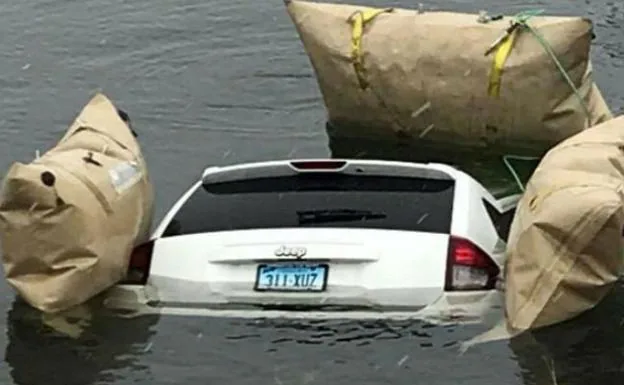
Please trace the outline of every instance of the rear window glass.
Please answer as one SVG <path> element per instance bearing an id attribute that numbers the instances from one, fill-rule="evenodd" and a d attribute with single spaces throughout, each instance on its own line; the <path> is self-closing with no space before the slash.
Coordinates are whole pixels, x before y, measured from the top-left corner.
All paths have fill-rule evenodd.
<path id="1" fill-rule="evenodd" d="M 251 229 L 284 228 L 306 228 L 321 227 L 386 229 L 444 233 L 450 233 L 454 187 L 454 181 L 399 177 L 332 174 L 301 174 L 293 176 L 251 179 L 200 186 L 182 207 L 166 229 L 164 236 L 171 236 L 197 233 Z"/>

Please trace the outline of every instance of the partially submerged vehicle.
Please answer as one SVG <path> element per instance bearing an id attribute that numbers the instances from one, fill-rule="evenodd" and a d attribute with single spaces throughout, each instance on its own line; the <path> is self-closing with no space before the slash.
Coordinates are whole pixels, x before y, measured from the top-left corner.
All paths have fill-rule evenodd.
<path id="1" fill-rule="evenodd" d="M 201 177 L 184 193 L 163 218 L 149 242 L 136 249 L 131 259 L 128 279 L 109 292 L 107 302 L 111 308 L 133 308 L 135 301 L 141 302 L 142 311 L 179 314 L 255 317 L 276 314 L 288 317 L 378 317 L 403 316 L 431 318 L 460 317 L 474 320 L 500 310 L 502 295 L 497 286 L 504 263 L 505 241 L 519 194 L 497 200 L 471 176 L 453 167 L 442 164 L 350 159 L 301 159 L 252 163 L 207 168 Z"/>
<path id="2" fill-rule="evenodd" d="M 285 0 L 286 7 L 314 70 L 328 115 L 327 131 L 334 156 L 362 150 L 353 142 L 362 138 L 405 146 L 402 153 L 421 152 L 423 148 L 451 148 L 455 154 L 470 148 L 492 158 L 532 159 L 540 164 L 532 172 L 526 188 L 513 176 L 524 195 L 513 219 L 505 271 L 507 325 L 517 331 L 547 326 L 572 318 L 595 306 L 621 276 L 624 266 L 622 237 L 623 217 L 622 154 L 624 136 L 620 132 L 621 118 L 615 119 L 593 79 L 590 49 L 594 35 L 592 21 L 581 17 L 544 16 L 538 11 L 522 12 L 514 16 L 373 7 L 297 0 Z"/>

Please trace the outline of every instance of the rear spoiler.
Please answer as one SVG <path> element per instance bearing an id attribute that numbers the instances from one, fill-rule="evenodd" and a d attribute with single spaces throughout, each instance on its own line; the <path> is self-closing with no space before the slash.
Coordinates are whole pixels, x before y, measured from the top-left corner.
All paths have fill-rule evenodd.
<path id="1" fill-rule="evenodd" d="M 207 169 L 202 176 L 202 184 L 206 185 L 242 181 L 251 179 L 285 177 L 308 173 L 333 173 L 345 175 L 358 175 L 417 178 L 437 180 L 455 180 L 454 176 L 441 170 L 424 165 L 399 162 L 388 162 L 384 164 L 371 162 L 332 159 L 328 160 L 294 160 L 286 162 L 266 162 L 216 169 Z"/>

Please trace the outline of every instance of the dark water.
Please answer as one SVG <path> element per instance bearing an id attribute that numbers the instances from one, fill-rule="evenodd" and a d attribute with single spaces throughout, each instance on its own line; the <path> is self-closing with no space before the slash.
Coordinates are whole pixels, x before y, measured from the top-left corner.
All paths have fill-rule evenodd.
<path id="1" fill-rule="evenodd" d="M 328 156 L 330 152 L 324 129 L 325 113 L 311 68 L 280 0 L 255 1 L 239 0 L 202 2 L 195 0 L 101 0 L 97 1 L 23 0 L 0 5 L 0 104 L 0 167 L 5 171 L 13 160 L 30 161 L 38 148 L 43 151 L 53 145 L 91 94 L 100 88 L 131 114 L 138 130 L 157 191 L 157 219 L 207 165 L 287 157 Z M 121 319 L 102 314 L 94 317 L 83 336 L 75 341 L 43 326 L 37 315 L 16 301 L 3 280 L 0 289 L 0 330 L 0 349 L 4 346 L 4 360 L 0 366 L 0 383 L 43 384 L 208 383 L 297 385 L 320 384 L 551 384 L 553 371 L 559 384 L 621 383 L 624 378 L 624 340 L 621 320 L 624 316 L 624 300 L 615 294 L 592 314 L 538 335 L 476 346 L 461 356 L 456 344 L 485 330 L 476 326 L 431 327 L 417 322 L 300 321 L 203 319 L 176 317 Z M 615 113 L 620 112 L 624 100 L 623 35 L 624 11 L 617 1 L 560 0 L 546 6 L 538 1 L 527 0 L 499 2 L 439 1 L 435 7 L 475 11 L 482 9 L 510 13 L 531 7 L 545 7 L 550 13 L 588 15 L 595 22 L 597 35 L 593 53 L 596 80 Z"/>

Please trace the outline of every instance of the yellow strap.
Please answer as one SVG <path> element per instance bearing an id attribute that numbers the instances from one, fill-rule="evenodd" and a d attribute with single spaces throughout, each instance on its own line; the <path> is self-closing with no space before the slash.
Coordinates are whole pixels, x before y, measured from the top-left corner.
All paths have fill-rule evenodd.
<path id="1" fill-rule="evenodd" d="M 365 72 L 362 59 L 362 38 L 365 25 L 381 13 L 392 12 L 393 8 L 380 9 L 368 8 L 363 10 L 354 12 L 348 19 L 348 21 L 352 26 L 352 37 L 351 41 L 352 49 L 351 58 L 356 75 L 361 88 L 365 90 L 368 86 L 368 84 L 363 73 Z"/>
<path id="2" fill-rule="evenodd" d="M 504 66 L 514 44 L 519 28 L 515 28 L 498 46 L 492 64 L 489 78 L 488 93 L 490 96 L 497 97 L 500 95 L 501 79 Z"/>

